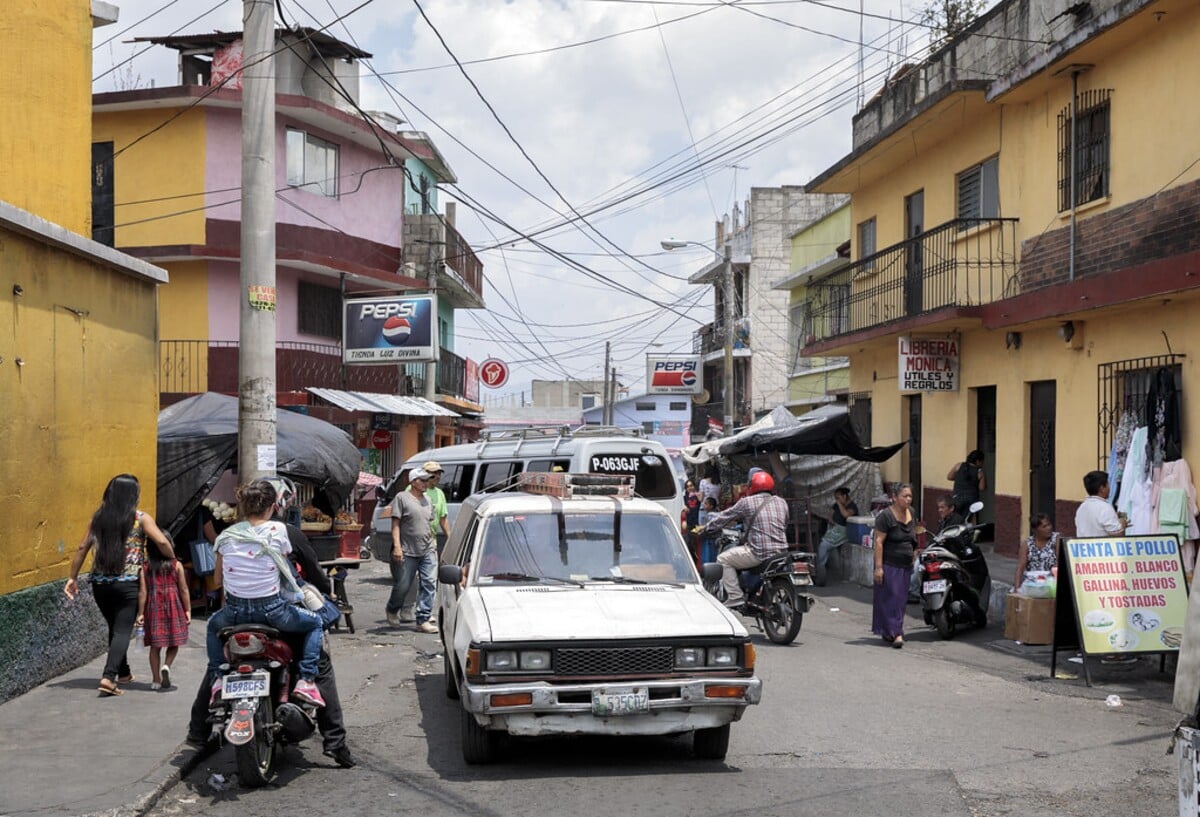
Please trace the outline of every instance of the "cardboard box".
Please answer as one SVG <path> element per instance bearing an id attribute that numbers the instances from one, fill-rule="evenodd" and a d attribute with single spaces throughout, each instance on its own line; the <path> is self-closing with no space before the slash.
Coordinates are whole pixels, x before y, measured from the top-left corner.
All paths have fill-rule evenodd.
<path id="1" fill-rule="evenodd" d="M 1055 620 L 1055 598 L 1034 598 L 1011 592 L 1006 596 L 1004 638 L 1032 645 L 1052 644 Z"/>

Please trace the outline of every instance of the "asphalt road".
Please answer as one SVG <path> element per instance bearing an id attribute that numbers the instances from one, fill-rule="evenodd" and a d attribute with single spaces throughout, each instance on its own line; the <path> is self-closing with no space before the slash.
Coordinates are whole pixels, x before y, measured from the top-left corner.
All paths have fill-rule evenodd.
<path id="1" fill-rule="evenodd" d="M 322 755 L 318 738 L 287 750 L 276 785 L 254 791 L 238 785 L 231 751 L 223 748 L 158 800 L 153 815 L 427 815 L 609 815 L 810 815 L 858 817 L 878 814 L 1048 817 L 1054 815 L 1157 817 L 1176 813 L 1176 758 L 1165 754 L 1177 718 L 1169 706 L 1172 676 L 1159 674 L 1157 658 L 1122 667 L 1094 666 L 1092 688 L 1085 687 L 1078 663 L 1059 664 L 1078 679 L 1049 679 L 1049 648 L 1024 647 L 1002 640 L 999 626 L 963 634 L 948 643 L 911 618 L 908 645 L 894 651 L 869 633 L 870 611 L 868 591 L 846 583 L 816 590 L 820 598 L 793 646 L 778 647 L 757 636 L 760 675 L 765 683 L 763 702 L 735 724 L 726 762 L 695 761 L 687 739 L 527 739 L 506 741 L 504 762 L 488 767 L 467 767 L 460 758 L 458 705 L 444 697 L 439 639 L 382 624 L 387 583 L 384 565 L 369 562 L 350 580 L 359 632 L 330 636 L 357 768 L 343 771 Z M 1123 705 L 1110 709 L 1104 698 L 1119 694 Z M 214 772 L 227 780 L 214 786 Z"/>

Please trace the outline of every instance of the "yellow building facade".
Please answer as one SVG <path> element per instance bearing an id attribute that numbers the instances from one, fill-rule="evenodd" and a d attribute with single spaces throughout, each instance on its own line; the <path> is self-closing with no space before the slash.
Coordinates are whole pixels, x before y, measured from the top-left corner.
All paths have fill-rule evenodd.
<path id="1" fill-rule="evenodd" d="M 851 193 L 853 262 L 837 281 L 851 293 L 843 308 L 821 293 L 814 299 L 815 338 L 806 351 L 850 356 L 850 399 L 868 402 L 874 440 L 911 439 L 903 456 L 883 464 L 885 479 L 913 482 L 928 520 L 936 496 L 949 492 L 948 471 L 972 449 L 985 450 L 989 480 L 985 517 L 996 521 L 997 548 L 1013 552 L 1031 513 L 1048 512 L 1059 530 L 1071 534 L 1083 473 L 1106 466 L 1118 420 L 1129 409 L 1147 423 L 1148 383 L 1162 370 L 1182 393 L 1183 459 L 1200 458 L 1200 436 L 1186 434 L 1200 422 L 1200 405 L 1187 400 L 1200 347 L 1200 330 L 1190 318 L 1200 294 L 1200 167 L 1195 146 L 1200 110 L 1183 103 L 1188 77 L 1200 75 L 1200 7 L 1193 3 L 1163 0 L 1131 7 L 1105 2 L 1088 17 L 1064 19 L 1052 45 L 1005 60 L 997 42 L 1018 42 L 1027 35 L 1003 1 L 949 47 L 896 77 L 855 117 L 855 150 L 809 185 L 814 191 Z M 954 340 L 955 389 L 946 391 L 902 388 L 901 338 Z"/>
<path id="2" fill-rule="evenodd" d="M 61 592 L 69 564 L 110 479 L 118 473 L 133 473 L 142 481 L 142 509 L 154 512 L 156 469 L 158 286 L 168 280 L 164 270 L 91 240 L 91 50 L 93 21 L 88 4 L 70 0 L 16 4 L 0 18 L 0 103 L 21 114 L 0 122 L 0 311 L 8 318 L 0 324 L 0 479 L 6 499 L 0 521 L 0 702 L 90 659 L 105 645 L 105 626 L 87 592 L 72 604 Z"/>

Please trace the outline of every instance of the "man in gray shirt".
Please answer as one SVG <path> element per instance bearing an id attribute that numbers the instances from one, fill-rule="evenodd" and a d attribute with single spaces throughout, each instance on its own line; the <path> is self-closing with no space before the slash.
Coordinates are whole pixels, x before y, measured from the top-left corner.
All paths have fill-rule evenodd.
<path id="1" fill-rule="evenodd" d="M 416 614 L 417 631 L 425 633 L 437 633 L 437 627 L 430 621 L 436 585 L 437 560 L 436 543 L 432 533 L 433 506 L 425 493 L 432 475 L 419 468 L 409 474 L 409 490 L 398 493 L 392 503 L 391 516 L 392 550 L 390 564 L 393 586 L 386 608 L 386 616 L 389 626 L 399 626 L 401 622 L 399 612 L 415 576 L 419 576 L 419 583 Z"/>

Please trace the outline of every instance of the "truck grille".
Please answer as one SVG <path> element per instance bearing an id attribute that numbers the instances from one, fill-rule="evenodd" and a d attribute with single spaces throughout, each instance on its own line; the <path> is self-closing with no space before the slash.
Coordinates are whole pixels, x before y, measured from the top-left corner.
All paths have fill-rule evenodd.
<path id="1" fill-rule="evenodd" d="M 562 676 L 627 675 L 667 673 L 673 670 L 673 649 L 669 647 L 629 647 L 625 648 L 560 648 L 555 651 L 555 674 Z"/>

